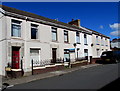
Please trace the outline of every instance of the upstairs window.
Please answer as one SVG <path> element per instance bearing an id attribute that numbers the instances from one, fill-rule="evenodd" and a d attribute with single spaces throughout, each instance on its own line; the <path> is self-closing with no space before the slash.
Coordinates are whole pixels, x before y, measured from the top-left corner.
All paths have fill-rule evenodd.
<path id="1" fill-rule="evenodd" d="M 31 25 L 31 39 L 38 39 L 38 25 L 32 24 Z"/>
<path id="2" fill-rule="evenodd" d="M 16 20 L 12 20 L 11 28 L 12 26 L 11 32 L 11 36 L 17 37 L 21 37 L 21 21 Z"/>
<path id="3" fill-rule="evenodd" d="M 80 43 L 80 37 L 79 32 L 76 32 L 76 43 Z"/>
<path id="4" fill-rule="evenodd" d="M 53 28 L 52 26 L 52 41 L 57 41 L 57 28 Z"/>
<path id="5" fill-rule="evenodd" d="M 105 38 L 105 45 L 108 46 L 107 38 Z"/>
<path id="6" fill-rule="evenodd" d="M 87 36 L 88 35 L 84 34 L 84 44 L 87 45 Z"/>
<path id="7" fill-rule="evenodd" d="M 96 35 L 96 44 L 99 45 L 98 35 L 97 37 Z"/>
<path id="8" fill-rule="evenodd" d="M 101 45 L 104 46 L 103 36 L 102 38 L 101 36 Z"/>
<path id="9" fill-rule="evenodd" d="M 64 42 L 67 43 L 68 43 L 68 31 L 64 30 Z"/>

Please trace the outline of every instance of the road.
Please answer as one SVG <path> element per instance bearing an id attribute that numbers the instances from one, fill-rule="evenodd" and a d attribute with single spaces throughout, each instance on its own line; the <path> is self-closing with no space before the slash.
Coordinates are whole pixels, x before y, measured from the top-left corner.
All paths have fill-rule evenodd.
<path id="1" fill-rule="evenodd" d="M 35 81 L 34 81 L 27 83 L 16 85 L 10 88 L 7 89 L 100 89 L 104 87 L 108 84 L 117 79 L 118 77 L 118 64 L 104 64 L 106 65 L 101 65 L 93 67 L 82 69 L 66 74 L 59 76 L 57 76 L 49 78 L 39 80 Z"/>

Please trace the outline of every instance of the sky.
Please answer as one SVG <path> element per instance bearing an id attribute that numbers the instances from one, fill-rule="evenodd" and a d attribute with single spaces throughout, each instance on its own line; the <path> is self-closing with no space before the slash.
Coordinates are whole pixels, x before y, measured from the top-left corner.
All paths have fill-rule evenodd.
<path id="1" fill-rule="evenodd" d="M 112 39 L 120 37 L 120 35 L 118 35 L 118 30 L 120 33 L 120 23 L 118 23 L 118 2 L 3 2 L 2 4 L 7 6 L 15 8 L 21 10 L 37 14 L 41 16 L 43 16 L 52 19 L 57 19 L 59 21 L 66 23 L 70 22 L 72 19 L 77 20 L 75 19 L 80 19 L 80 25 L 87 28 L 94 30 L 103 34 L 106 35 Z"/>

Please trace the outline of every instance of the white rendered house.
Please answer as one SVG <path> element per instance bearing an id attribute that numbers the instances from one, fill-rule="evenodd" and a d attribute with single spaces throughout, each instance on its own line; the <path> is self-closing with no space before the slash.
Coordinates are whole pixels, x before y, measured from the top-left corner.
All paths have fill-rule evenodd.
<path id="1" fill-rule="evenodd" d="M 80 20 L 74 20 L 69 23 L 69 24 L 54 20 L 50 19 L 40 16 L 27 12 L 4 6 L 1 5 L 0 8 L 0 75 L 1 75 L 5 76 L 5 67 L 9 65 L 11 65 L 12 69 L 15 69 L 20 70 L 21 68 L 21 59 L 23 62 L 23 68 L 24 72 L 30 72 L 31 70 L 31 60 L 35 60 L 35 62 L 39 62 L 34 64 L 34 66 L 40 66 L 43 61 L 45 61 L 49 63 L 52 58 L 52 63 L 56 63 L 57 58 L 58 59 L 64 59 L 64 61 L 68 61 L 68 59 L 82 58 L 83 57 L 88 56 L 92 56 L 92 58 L 96 57 L 100 57 L 101 52 L 103 51 L 110 50 L 110 45 L 109 41 L 110 38 L 104 35 L 90 29 L 80 26 Z M 70 61 L 74 61 L 76 60 L 72 60 Z"/>

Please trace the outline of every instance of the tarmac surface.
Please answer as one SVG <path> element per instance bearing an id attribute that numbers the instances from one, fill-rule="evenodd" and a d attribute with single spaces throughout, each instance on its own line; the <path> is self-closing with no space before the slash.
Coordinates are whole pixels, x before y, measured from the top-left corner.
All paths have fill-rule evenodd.
<path id="1" fill-rule="evenodd" d="M 103 89 L 107 88 L 105 86 L 109 84 L 113 81 L 117 79 L 116 83 L 117 81 L 118 83 L 118 64 L 98 65 L 100 64 L 92 64 L 84 66 L 69 69 L 58 71 L 52 72 L 36 75 L 31 76 L 27 77 L 17 78 L 19 79 L 14 79 L 6 81 L 6 82 L 10 83 L 10 86 L 12 86 L 8 89 L 13 89 L 11 90 L 18 89 Z M 45 78 L 47 79 L 42 79 Z M 32 79 L 33 78 L 35 79 Z"/>

